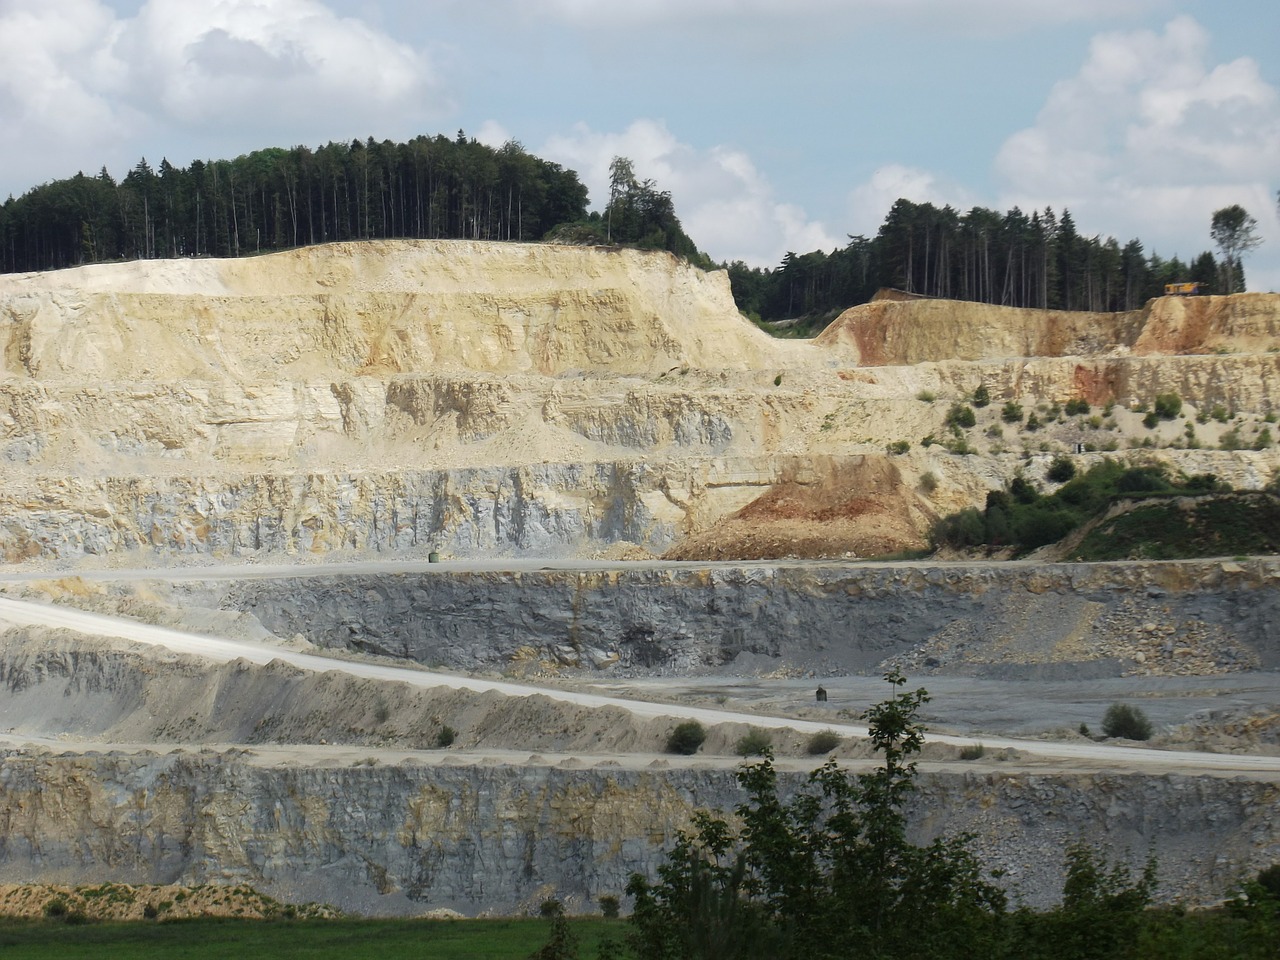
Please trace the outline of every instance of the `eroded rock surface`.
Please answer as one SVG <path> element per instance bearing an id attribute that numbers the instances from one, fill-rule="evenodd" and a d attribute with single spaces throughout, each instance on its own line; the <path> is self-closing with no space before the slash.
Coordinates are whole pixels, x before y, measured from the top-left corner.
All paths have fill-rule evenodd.
<path id="1" fill-rule="evenodd" d="M 518 766 L 383 765 L 264 767 L 250 754 L 89 755 L 60 757 L 28 751 L 4 752 L 0 816 L 6 826 L 0 880 L 41 878 L 66 883 L 91 874 L 98 882 L 247 884 L 287 901 L 323 900 L 347 910 L 396 914 L 446 907 L 465 913 L 528 911 L 549 896 L 564 899 L 571 910 L 587 909 L 601 894 L 619 895 L 632 871 L 654 875 L 667 847 L 697 809 L 729 810 L 743 799 L 731 769 L 568 767 L 534 763 Z M 1150 853 L 1158 858 L 1166 896 L 1196 902 L 1221 898 L 1241 877 L 1280 854 L 1280 827 L 1272 813 L 1279 798 L 1275 784 L 1176 776 L 928 773 L 910 807 L 915 839 L 974 831 L 976 849 L 987 864 L 1010 871 L 1009 885 L 1034 906 L 1053 902 L 1061 888 L 1063 849 L 1084 835 L 1103 845 L 1114 859 L 1141 864 Z M 798 789 L 807 773 L 782 773 L 782 790 Z"/>
<path id="2" fill-rule="evenodd" d="M 0 450 L 7 481 L 0 493 L 0 554 L 6 562 L 69 563 L 84 559 L 316 555 L 595 556 L 616 548 L 688 559 L 869 556 L 922 547 L 934 516 L 976 504 L 1020 469 L 1036 479 L 1051 456 L 1064 451 L 1160 460 L 1255 490 L 1269 481 L 1277 460 L 1258 437 L 1278 405 L 1280 297 L 1162 298 L 1131 314 L 1051 313 L 939 301 L 876 302 L 849 310 L 814 342 L 772 340 L 736 313 L 725 273 L 702 273 L 665 254 L 521 244 L 389 241 L 316 247 L 245 260 L 155 261 L 0 277 Z M 1184 436 L 1182 422 L 1148 428 L 1132 409 L 1167 391 L 1180 394 L 1190 414 L 1219 413 Z M 1072 398 L 1094 405 L 1093 417 L 1046 416 L 1039 432 L 1002 422 L 1003 402 L 1046 409 Z M 981 385 L 992 397 L 959 452 L 948 450 L 947 412 Z M 1214 450 L 1229 429 L 1241 449 Z M 890 458 L 887 445 L 906 442 L 909 452 Z"/>

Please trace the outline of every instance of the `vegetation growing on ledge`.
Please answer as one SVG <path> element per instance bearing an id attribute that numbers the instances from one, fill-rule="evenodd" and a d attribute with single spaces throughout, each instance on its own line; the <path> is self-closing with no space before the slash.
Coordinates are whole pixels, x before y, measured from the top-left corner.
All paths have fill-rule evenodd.
<path id="1" fill-rule="evenodd" d="M 1011 550 L 1018 555 L 1062 540 L 1091 522 L 1099 521 L 1069 553 L 1073 560 L 1169 559 L 1275 553 L 1280 542 L 1280 500 L 1270 493 L 1233 493 L 1210 474 L 1172 479 L 1161 465 L 1127 466 L 1107 458 L 1083 474 L 1073 475 L 1056 463 L 1050 475 L 1067 480 L 1053 495 L 1045 495 L 1023 477 L 1016 476 L 1005 490 L 989 492 L 984 510 L 969 508 L 939 519 L 930 533 L 933 548 Z M 1127 511 L 1106 520 L 1100 520 L 1109 509 L 1121 501 L 1135 501 Z"/>
<path id="2" fill-rule="evenodd" d="M 1269 493 L 1237 493 L 1229 495 L 1201 496 L 1188 503 L 1165 501 L 1143 503 L 1092 528 L 1071 552 L 1068 559 L 1086 561 L 1129 559 L 1185 559 L 1218 556 L 1274 554 L 1280 551 L 1280 499 Z"/>
<path id="3" fill-rule="evenodd" d="M 1152 907 L 1158 872 L 1152 860 L 1136 875 L 1124 863 L 1111 863 L 1084 844 L 1067 849 L 1061 904 L 1047 911 L 1010 907 L 1005 892 L 989 880 L 971 849 L 971 836 L 940 837 L 923 847 L 908 841 L 903 804 L 915 788 L 916 757 L 924 741 L 918 714 L 930 697 L 924 689 L 895 694 L 865 712 L 873 747 L 884 756 L 880 768 L 854 777 L 830 761 L 811 774 L 808 789 L 790 797 L 781 795 L 771 758 L 743 765 L 737 777 L 748 798 L 734 810 L 741 829 L 705 812 L 695 814 L 692 832 L 682 834 L 655 881 L 633 874 L 627 890 L 635 899 L 628 946 L 638 960 L 702 960 L 741 958 L 820 960 L 851 957 L 1022 960 L 1111 960 L 1179 957 L 1248 960 L 1273 956 L 1280 911 L 1280 870 L 1270 867 L 1245 884 L 1224 909 L 1197 913 Z M 894 672 L 886 677 L 896 689 L 906 681 Z M 571 958 L 582 954 L 563 952 L 539 955 Z"/>

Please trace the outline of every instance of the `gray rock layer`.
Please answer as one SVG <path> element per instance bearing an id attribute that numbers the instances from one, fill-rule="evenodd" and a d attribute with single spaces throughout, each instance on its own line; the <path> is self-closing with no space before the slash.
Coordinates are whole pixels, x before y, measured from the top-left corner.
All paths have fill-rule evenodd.
<path id="1" fill-rule="evenodd" d="M 1280 562 L 1187 561 L 1170 563 L 885 565 L 764 565 L 506 573 L 440 573 L 257 580 L 232 586 L 215 602 L 254 614 L 270 631 L 286 637 L 299 632 L 322 646 L 346 647 L 462 669 L 505 667 L 517 663 L 649 673 L 694 669 L 775 669 L 781 666 L 820 672 L 876 672 L 892 658 L 903 658 L 913 675 L 939 671 L 1044 679 L 1150 672 L 1176 675 L 1188 663 L 1201 673 L 1279 668 Z"/>
<path id="2" fill-rule="evenodd" d="M 619 894 L 633 870 L 652 876 L 672 841 L 696 808 L 730 809 L 743 798 L 730 770 L 579 769 L 533 766 L 259 767 L 242 758 L 209 754 L 38 756 L 10 752 L 0 768 L 0 875 L 3 881 L 195 883 L 246 882 L 287 900 L 321 900 L 361 913 L 407 913 L 445 906 L 468 913 L 521 911 L 553 895 L 582 910 L 603 893 Z M 1060 889 L 1063 847 L 1085 836 L 1111 859 L 1137 864 L 1154 854 L 1169 889 L 1190 902 L 1221 898 L 1241 876 L 1280 856 L 1275 785 L 1207 778 L 1116 776 L 924 775 L 910 815 L 916 840 L 972 830 L 976 850 L 988 865 L 1005 869 L 1012 892 L 1034 904 L 1050 903 Z M 796 787 L 802 776 L 783 774 L 784 790 Z"/>

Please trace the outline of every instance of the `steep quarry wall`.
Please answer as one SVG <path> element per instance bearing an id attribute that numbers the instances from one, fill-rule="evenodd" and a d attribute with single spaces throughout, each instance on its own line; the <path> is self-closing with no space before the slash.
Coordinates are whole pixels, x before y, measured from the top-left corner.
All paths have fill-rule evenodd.
<path id="1" fill-rule="evenodd" d="M 604 893 L 620 894 L 631 871 L 654 875 L 662 856 L 696 808 L 730 810 L 743 799 L 730 769 L 575 767 L 577 762 L 512 766 L 385 765 L 265 767 L 249 752 L 55 756 L 41 750 L 3 750 L 4 789 L 0 792 L 0 881 L 193 883 L 247 883 L 287 901 L 321 900 L 349 910 L 401 914 L 445 906 L 469 914 L 530 909 L 550 895 L 582 908 Z M 1280 826 L 1273 814 L 1280 797 L 1274 784 L 1179 776 L 1049 775 L 978 770 L 969 774 L 925 774 L 909 811 L 915 840 L 972 830 L 981 860 L 1007 871 L 1007 883 L 1035 906 L 1050 902 L 1061 889 L 1061 850 L 1081 837 L 1091 837 L 1113 857 L 1140 862 L 1150 853 L 1159 859 L 1165 894 L 1191 903 L 1220 899 L 1237 880 L 1280 856 Z M 782 773 L 783 791 L 797 788 L 807 773 Z"/>
<path id="2" fill-rule="evenodd" d="M 274 579 L 190 587 L 192 600 L 252 614 L 277 636 L 303 635 L 318 645 L 376 652 L 459 669 L 500 668 L 611 670 L 637 674 L 677 671 L 879 673 L 896 662 L 915 676 L 934 672 L 1042 679 L 1133 674 L 1207 674 L 1254 668 L 1280 669 L 1280 562 L 1114 563 L 1116 564 L 778 565 L 495 573 L 443 573 Z"/>
<path id="3" fill-rule="evenodd" d="M 1002 424 L 993 405 L 966 439 L 969 457 L 945 450 L 949 405 L 985 385 L 996 405 L 1011 400 L 1030 407 L 1076 399 L 1126 409 L 1173 390 L 1198 414 L 1219 407 L 1240 421 L 1247 447 L 1278 408 L 1277 297 L 1163 298 L 1132 314 L 1054 313 L 925 300 L 875 303 L 852 309 L 812 343 L 769 339 L 736 312 L 725 273 L 702 273 L 663 253 L 522 244 L 389 241 L 321 246 L 242 260 L 151 261 L 0 278 L 0 458 L 8 481 L 0 494 L 0 558 L 58 564 L 136 553 L 138 558 L 443 552 L 455 556 L 595 556 L 615 548 L 699 559 L 871 555 L 921 548 L 933 516 L 981 502 L 1033 457 L 1089 447 L 1124 458 L 1160 456 L 1181 470 L 1203 462 L 1226 426 L 1201 429 L 1193 445 L 1174 426 L 1151 435 L 1138 417 L 1109 416 L 1105 426 L 1055 420 L 1035 434 Z M 1221 452 L 1207 471 L 1249 489 L 1265 485 L 1277 465 L 1272 453 Z M 913 453 L 884 468 L 885 446 L 906 441 Z M 802 517 L 777 506 L 803 500 Z"/>
<path id="4" fill-rule="evenodd" d="M 1266 352 L 1280 338 L 1280 300 L 1274 294 L 1245 294 L 1226 297 L 1163 297 L 1149 301 L 1142 310 L 1125 313 L 1098 313 L 1037 310 L 941 300 L 878 301 L 849 308 L 819 336 L 817 343 L 840 349 L 864 366 L 892 366 L 951 360 L 979 360 L 1006 357 L 1040 357 L 1085 356 L 1119 351 L 1145 355 L 1175 355 Z"/>
<path id="5" fill-rule="evenodd" d="M 808 352 L 799 344 L 779 344 L 738 317 L 725 273 L 703 273 L 664 253 L 523 244 L 392 241 L 325 245 L 257 258 L 219 261 L 152 261 L 0 278 L 0 346 L 6 374 L 41 379 L 144 381 L 183 379 L 259 382 L 324 374 L 431 372 L 458 369 L 489 373 L 658 374 L 674 366 L 742 369 Z"/>

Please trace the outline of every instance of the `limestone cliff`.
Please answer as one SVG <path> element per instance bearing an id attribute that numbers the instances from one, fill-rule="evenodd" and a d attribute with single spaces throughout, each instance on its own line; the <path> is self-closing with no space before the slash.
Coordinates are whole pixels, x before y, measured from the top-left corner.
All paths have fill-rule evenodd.
<path id="1" fill-rule="evenodd" d="M 1128 313 L 1099 313 L 1039 310 L 926 299 L 880 300 L 845 310 L 819 337 L 817 342 L 844 349 L 863 366 L 895 366 L 952 360 L 1079 356 L 1131 352 L 1141 355 L 1179 355 L 1266 352 L 1280 338 L 1280 299 L 1273 294 L 1245 294 L 1223 297 L 1164 297 L 1151 300 L 1140 310 Z"/>
<path id="2" fill-rule="evenodd" d="M 724 273 L 703 273 L 666 254 L 506 243 L 392 241 L 325 245 L 255 259 L 151 261 L 0 278 L 4 373 L 46 381 L 226 381 L 252 383 L 364 374 L 433 373 L 462 370 L 486 373 L 654 375 L 681 365 L 709 369 L 751 369 L 802 353 L 797 344 L 779 344 L 738 317 Z"/>
<path id="3" fill-rule="evenodd" d="M 36 749 L 3 753 L 4 790 L 0 792 L 0 881 L 172 883 L 246 883 L 287 901 L 321 900 L 351 911 L 412 914 L 445 906 L 465 913 L 525 911 L 553 895 L 582 910 L 604 893 L 619 894 L 633 870 L 652 876 L 665 851 L 696 809 L 729 810 L 743 798 L 730 769 L 642 769 L 532 765 L 263 766 L 250 751 L 58 757 Z M 1006 871 L 1006 883 L 1032 906 L 1050 903 L 1061 889 L 1062 850 L 1083 835 L 1106 845 L 1109 856 L 1139 863 L 1152 853 L 1160 861 L 1163 894 L 1194 904 L 1222 898 L 1241 879 L 1280 854 L 1280 826 L 1272 815 L 1278 798 L 1275 785 L 1205 778 L 977 772 L 925 775 L 909 815 L 918 841 L 972 830 L 981 860 Z M 797 789 L 807 773 L 783 772 L 782 789 Z"/>
<path id="4" fill-rule="evenodd" d="M 895 664 L 918 678 L 937 673 L 1038 679 L 1135 675 L 1203 675 L 1280 667 L 1275 627 L 1280 620 L 1280 565 L 1263 561 L 1183 563 L 867 565 L 782 564 L 696 568 L 327 577 L 323 575 L 190 587 L 192 600 L 250 613 L 278 636 L 302 634 L 318 645 L 389 654 L 462 669 L 530 667 L 623 670 L 636 674 L 694 670 L 734 673 L 880 674 Z"/>
<path id="5" fill-rule="evenodd" d="M 1156 300 L 1131 315 L 1051 313 L 939 301 L 879 302 L 852 309 L 813 343 L 768 338 L 735 311 L 725 274 L 700 272 L 662 253 L 520 244 L 388 241 L 315 247 L 243 260 L 179 260 L 107 265 L 0 278 L 0 446 L 7 481 L 0 493 L 0 555 L 7 561 L 63 562 L 128 553 L 198 557 L 352 553 L 591 556 L 617 549 L 692 558 L 872 555 L 921 547 L 933 516 L 981 501 L 1018 470 L 1039 474 L 1038 456 L 1085 448 L 1116 456 L 1161 457 L 1188 472 L 1211 472 L 1249 489 L 1266 484 L 1278 463 L 1272 451 L 1209 453 L 1231 424 L 1240 447 L 1257 444 L 1278 407 L 1277 296 Z M 1003 423 L 1001 403 L 1045 406 L 1081 398 L 1100 409 L 1093 419 L 1049 417 L 1038 434 Z M 1172 390 L 1203 420 L 1191 442 L 1179 423 L 1148 429 L 1130 409 Z M 944 447 L 948 408 L 983 385 L 992 398 L 959 454 Z M 913 452 L 889 462 L 885 446 L 906 442 Z"/>

